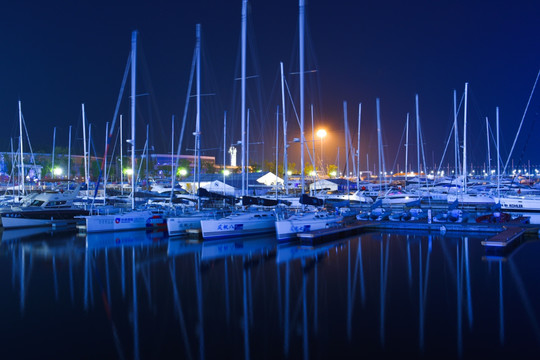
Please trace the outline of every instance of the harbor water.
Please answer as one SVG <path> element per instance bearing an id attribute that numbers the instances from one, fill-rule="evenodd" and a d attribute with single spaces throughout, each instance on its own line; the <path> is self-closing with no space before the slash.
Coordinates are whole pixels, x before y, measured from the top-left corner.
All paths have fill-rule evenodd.
<path id="1" fill-rule="evenodd" d="M 397 358 L 401 357 L 435 359 L 511 358 L 536 359 L 540 353 L 540 261 L 540 242 L 535 238 L 526 238 L 514 248 L 502 253 L 487 252 L 481 244 L 489 235 L 377 232 L 365 233 L 312 246 L 294 242 L 279 245 L 274 236 L 206 242 L 181 238 L 168 238 L 165 232 L 130 232 L 84 235 L 71 230 L 26 229 L 2 231 L 0 260 L 1 347 L 4 359 L 52 358 L 65 359 L 259 359 Z"/>

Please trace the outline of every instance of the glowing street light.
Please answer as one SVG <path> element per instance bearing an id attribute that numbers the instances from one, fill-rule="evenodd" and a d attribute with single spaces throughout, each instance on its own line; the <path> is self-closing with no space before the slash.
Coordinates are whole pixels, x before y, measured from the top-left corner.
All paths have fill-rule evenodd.
<path id="1" fill-rule="evenodd" d="M 226 169 L 223 171 L 224 176 L 225 175 L 226 176 L 230 175 L 230 170 Z"/>
<path id="2" fill-rule="evenodd" d="M 186 176 L 187 174 L 187 170 L 184 168 L 179 168 L 178 170 L 178 174 L 182 177 Z"/>
<path id="3" fill-rule="evenodd" d="M 56 176 L 61 176 L 63 172 L 63 169 L 59 167 L 55 167 L 53 170 L 53 174 Z"/>
<path id="4" fill-rule="evenodd" d="M 319 129 L 316 134 L 321 140 L 321 169 L 324 169 L 323 158 L 323 138 L 327 136 L 327 131 L 324 129 Z"/>

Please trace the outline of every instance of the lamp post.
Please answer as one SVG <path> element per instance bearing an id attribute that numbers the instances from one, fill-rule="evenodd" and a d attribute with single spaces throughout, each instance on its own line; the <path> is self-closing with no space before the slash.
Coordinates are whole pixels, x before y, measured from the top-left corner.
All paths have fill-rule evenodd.
<path id="1" fill-rule="evenodd" d="M 321 140 L 321 171 L 323 171 L 324 173 L 323 158 L 323 138 L 327 135 L 327 131 L 324 129 L 319 129 L 316 134 L 317 134 L 318 138 L 319 136 Z"/>

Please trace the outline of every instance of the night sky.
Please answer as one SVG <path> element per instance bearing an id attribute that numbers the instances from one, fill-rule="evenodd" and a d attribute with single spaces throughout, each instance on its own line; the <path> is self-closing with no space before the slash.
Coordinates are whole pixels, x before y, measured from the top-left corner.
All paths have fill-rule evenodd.
<path id="1" fill-rule="evenodd" d="M 376 98 L 380 99 L 386 171 L 403 169 L 405 150 L 402 139 L 407 113 L 411 116 L 409 162 L 416 169 L 415 93 L 419 95 L 419 109 L 427 166 L 439 165 L 453 121 L 453 89 L 457 90 L 458 102 L 463 93 L 465 83 L 469 82 L 467 143 L 469 161 L 481 167 L 487 162 L 486 115 L 495 135 L 495 107 L 500 106 L 501 136 L 501 157 L 506 161 L 540 67 L 540 4 L 536 1 L 336 1 L 306 0 L 306 7 L 306 100 L 306 139 L 311 140 L 311 113 L 309 107 L 313 103 L 315 128 L 325 127 L 329 133 L 323 144 L 324 162 L 337 164 L 338 147 L 341 156 L 340 167 L 344 166 L 345 152 L 343 102 L 348 102 L 348 118 L 352 141 L 356 147 L 358 104 L 362 102 L 361 168 L 365 170 L 367 153 L 371 170 L 377 161 Z M 157 1 L 21 1 L 3 4 L 0 13 L 0 116 L 4 130 L 0 139 L 1 151 L 9 151 L 10 137 L 15 143 L 18 136 L 17 100 L 22 100 L 22 109 L 33 148 L 51 152 L 53 137 L 53 127 L 57 127 L 56 146 L 68 146 L 68 126 L 73 125 L 73 153 L 82 152 L 81 103 L 85 103 L 87 120 L 91 123 L 97 154 L 102 156 L 106 122 L 111 122 L 131 44 L 131 31 L 139 30 L 137 100 L 137 148 L 143 147 L 146 123 L 150 123 L 150 143 L 156 153 L 169 152 L 171 147 L 171 117 L 175 116 L 175 144 L 178 140 L 195 40 L 195 23 L 202 25 L 202 145 L 205 155 L 217 156 L 217 163 L 222 164 L 224 110 L 227 111 L 227 146 L 240 139 L 240 68 L 240 38 L 241 0 Z M 250 158 L 259 162 L 275 158 L 276 108 L 281 105 L 279 62 L 283 61 L 289 87 L 298 111 L 298 2 L 294 0 L 253 1 L 249 3 L 247 76 L 247 105 L 250 109 Z M 515 164 L 540 164 L 539 137 L 540 88 L 534 92 L 513 157 Z M 183 149 L 193 149 L 194 114 L 195 103 L 192 97 Z M 288 138 L 300 136 L 291 102 L 287 99 Z M 129 130 L 129 82 L 120 108 L 125 120 L 125 139 Z M 454 166 L 452 142 L 442 164 Z M 291 145 L 291 161 L 299 165 L 298 145 Z M 459 117 L 461 135 L 464 114 L 461 110 Z M 491 142 L 492 160 L 496 154 L 495 144 Z M 315 151 L 320 152 L 319 139 Z"/>

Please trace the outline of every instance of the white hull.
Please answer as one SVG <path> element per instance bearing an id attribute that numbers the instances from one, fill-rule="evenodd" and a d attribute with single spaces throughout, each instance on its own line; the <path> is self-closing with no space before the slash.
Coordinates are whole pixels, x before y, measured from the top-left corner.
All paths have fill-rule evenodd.
<path id="1" fill-rule="evenodd" d="M 216 220 L 215 219 L 201 220 L 201 225 L 202 235 L 204 239 L 215 239 L 239 236 L 252 235 L 275 232 L 275 214 L 272 212 L 252 212 L 254 213 L 235 214 Z"/>
<path id="2" fill-rule="evenodd" d="M 454 195 L 456 194 L 448 194 L 447 199 L 447 203 L 453 203 L 457 200 L 458 203 L 462 205 L 485 205 L 489 206 L 495 204 L 495 201 L 493 197 L 486 195 L 462 194 Z"/>
<path id="3" fill-rule="evenodd" d="M 51 226 L 55 222 L 54 220 L 34 219 L 22 218 L 10 217 L 6 217 L 2 219 L 2 226 L 7 229 L 12 228 L 40 227 L 47 226 Z M 67 220 L 62 220 L 63 223 Z"/>
<path id="4" fill-rule="evenodd" d="M 150 229 L 159 224 L 163 221 L 160 215 L 156 215 L 149 211 L 134 211 L 129 213 L 106 215 L 96 215 L 84 216 L 86 225 L 85 229 L 87 233 L 98 232 L 105 232 L 116 231 Z"/>
<path id="5" fill-rule="evenodd" d="M 201 229 L 201 220 L 208 219 L 208 214 L 194 214 L 190 215 L 175 217 L 171 217 L 167 218 L 167 228 L 169 236 L 181 235 L 186 233 L 186 230 L 195 229 Z"/>
<path id="6" fill-rule="evenodd" d="M 502 210 L 512 211 L 535 212 L 540 212 L 540 197 L 533 197 L 518 196 L 514 197 L 509 197 L 493 198 L 498 203 L 500 202 Z"/>
<path id="7" fill-rule="evenodd" d="M 316 215 L 313 213 L 303 214 L 293 215 L 287 219 L 275 221 L 276 235 L 278 240 L 284 240 L 296 238 L 298 233 L 324 229 L 335 225 L 337 222 L 342 221 L 343 217 L 338 215 Z"/>

